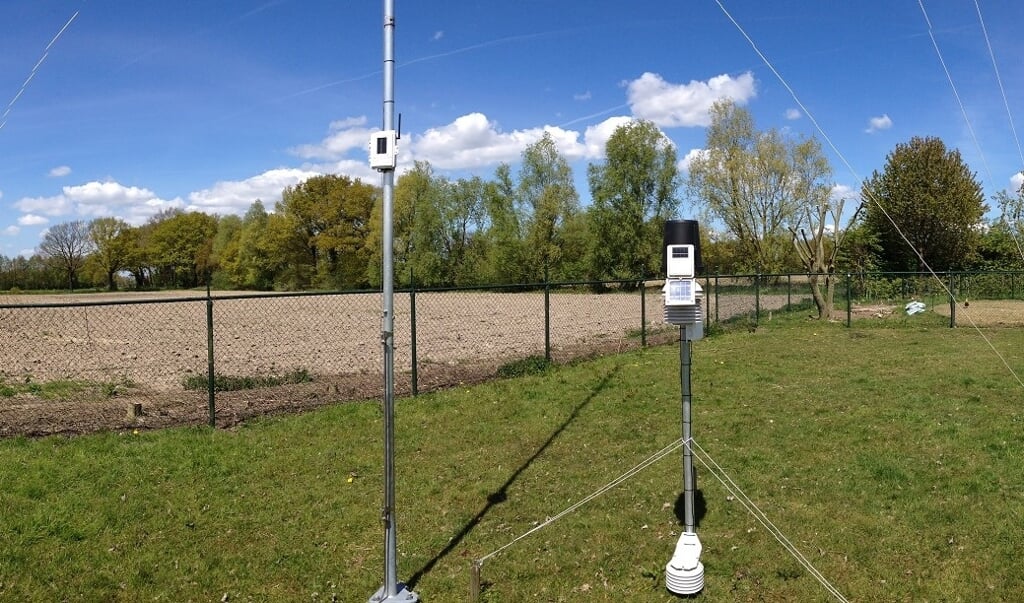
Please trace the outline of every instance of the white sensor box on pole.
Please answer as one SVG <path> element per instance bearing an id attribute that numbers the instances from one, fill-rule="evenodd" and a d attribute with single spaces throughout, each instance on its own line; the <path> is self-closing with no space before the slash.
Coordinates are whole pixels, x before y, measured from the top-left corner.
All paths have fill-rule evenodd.
<path id="1" fill-rule="evenodd" d="M 666 247 L 667 260 L 666 265 L 667 266 L 666 275 L 669 279 L 675 278 L 690 279 L 695 278 L 694 245 L 690 244 L 673 244 Z"/>
<path id="2" fill-rule="evenodd" d="M 397 162 L 397 134 L 395 130 L 378 131 L 372 135 L 370 141 L 369 155 L 371 168 L 384 171 L 395 169 Z"/>

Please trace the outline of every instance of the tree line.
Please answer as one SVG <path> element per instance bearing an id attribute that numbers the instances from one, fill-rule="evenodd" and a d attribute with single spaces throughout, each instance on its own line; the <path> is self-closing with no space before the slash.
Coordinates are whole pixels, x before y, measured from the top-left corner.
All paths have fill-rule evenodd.
<path id="1" fill-rule="evenodd" d="M 820 316 L 829 315 L 836 272 L 874 270 L 1020 269 L 1024 262 L 1019 240 L 1024 222 L 1024 192 L 1001 192 L 994 199 L 1001 211 L 997 219 L 984 222 L 988 210 L 980 184 L 955 149 L 947 149 L 939 138 L 915 138 L 900 144 L 887 156 L 885 166 L 863 182 L 859 198 L 835 198 L 831 168 L 817 139 L 757 128 L 749 112 L 725 99 L 713 107 L 704 150 L 691 161 L 685 179 L 673 144 L 649 121 L 633 121 L 617 129 L 606 144 L 604 161 L 586 167 L 591 204 L 582 208 L 571 168 L 548 133 L 524 150 L 517 169 L 503 162 L 490 177 L 453 178 L 436 173 L 428 162 L 417 162 L 397 180 L 394 197 L 394 273 L 397 286 L 440 287 L 556 281 L 638 281 L 661 274 L 663 221 L 678 217 L 684 198 L 702 221 L 704 267 L 713 274 L 808 272 Z M 58 224 L 48 229 L 35 255 L 0 259 L 0 289 L 185 288 L 210 285 L 216 288 L 261 290 L 364 289 L 380 287 L 382 225 L 379 187 L 346 176 L 322 175 L 285 189 L 272 210 L 256 199 L 243 216 L 166 210 L 138 227 L 112 217 Z"/>

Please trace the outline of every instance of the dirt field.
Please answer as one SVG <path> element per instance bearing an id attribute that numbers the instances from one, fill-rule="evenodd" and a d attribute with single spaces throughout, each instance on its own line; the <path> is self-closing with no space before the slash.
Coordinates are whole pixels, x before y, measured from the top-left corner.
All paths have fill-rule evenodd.
<path id="1" fill-rule="evenodd" d="M 0 383 L 42 384 L 66 381 L 90 386 L 50 400 L 23 391 L 12 397 L 0 397 L 0 435 L 77 433 L 99 429 L 148 428 L 205 422 L 208 415 L 206 391 L 186 390 L 182 382 L 190 376 L 206 376 L 209 362 L 207 320 L 212 319 L 213 360 L 216 373 L 238 376 L 282 375 L 300 369 L 315 376 L 311 383 L 216 394 L 217 424 L 228 425 L 252 416 L 380 395 L 382 388 L 381 300 L 378 294 L 248 297 L 215 294 L 210 316 L 206 299 L 187 292 L 75 296 L 0 296 Z M 415 315 L 417 379 L 420 391 L 489 378 L 500 364 L 545 351 L 544 293 L 434 292 L 416 294 Z M 640 293 L 594 294 L 575 292 L 550 295 L 550 344 L 555 361 L 613 352 L 640 345 L 641 303 Z M 411 392 L 413 359 L 411 298 L 407 293 L 395 295 L 395 355 L 396 389 L 400 395 Z M 675 339 L 677 331 L 662 321 L 661 296 L 656 290 L 647 290 L 646 324 L 652 341 Z M 752 297 L 722 296 L 718 319 L 754 310 Z M 761 307 L 764 312 L 784 306 L 786 296 L 762 296 Z M 126 410 L 142 403 L 142 415 L 130 418 Z M 28 303 L 33 307 L 5 308 L 1 306 Z"/>
<path id="2" fill-rule="evenodd" d="M 1005 327 L 1024 326 L 1024 301 L 1016 300 L 975 300 L 957 304 L 955 313 L 957 327 Z M 868 305 L 853 306 L 852 311 L 854 318 L 871 318 L 884 319 L 894 316 L 904 315 L 904 305 L 872 304 Z M 945 317 L 950 317 L 950 307 L 948 303 L 939 303 L 925 309 Z"/>

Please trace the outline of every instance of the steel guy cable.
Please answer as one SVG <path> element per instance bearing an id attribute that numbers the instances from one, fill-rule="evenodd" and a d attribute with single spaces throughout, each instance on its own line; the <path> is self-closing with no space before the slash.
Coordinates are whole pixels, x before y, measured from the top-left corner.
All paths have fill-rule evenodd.
<path id="1" fill-rule="evenodd" d="M 484 561 L 496 555 L 519 541 L 540 530 L 631 478 L 645 469 L 663 458 L 683 445 L 682 439 L 680 438 L 666 446 L 626 472 L 556 515 L 548 518 L 543 522 L 490 553 L 477 559 L 477 564 L 482 565 Z"/>

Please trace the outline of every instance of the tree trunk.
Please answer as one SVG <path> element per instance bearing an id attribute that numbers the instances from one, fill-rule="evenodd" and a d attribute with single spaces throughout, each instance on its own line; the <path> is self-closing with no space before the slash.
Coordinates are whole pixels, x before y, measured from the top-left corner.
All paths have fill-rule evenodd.
<path id="1" fill-rule="evenodd" d="M 833 274 L 829 272 L 809 272 L 808 275 L 811 287 L 812 297 L 818 314 L 817 319 L 827 321 L 833 319 L 834 305 L 835 279 Z M 822 278 L 824 278 L 824 293 L 822 290 Z"/>

